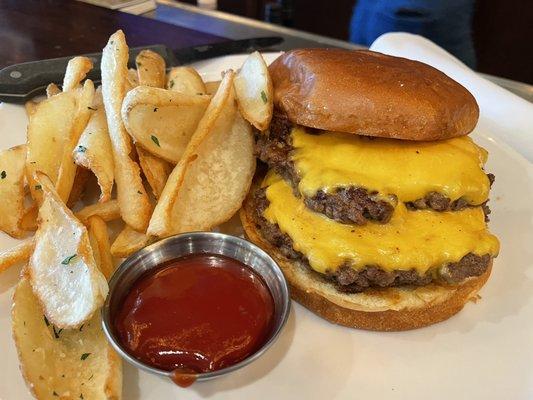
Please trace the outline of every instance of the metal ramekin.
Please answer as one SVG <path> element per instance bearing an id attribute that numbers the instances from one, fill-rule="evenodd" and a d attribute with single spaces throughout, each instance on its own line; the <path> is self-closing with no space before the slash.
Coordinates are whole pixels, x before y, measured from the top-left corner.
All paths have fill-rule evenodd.
<path id="1" fill-rule="evenodd" d="M 191 254 L 208 253 L 223 255 L 240 261 L 255 270 L 264 280 L 273 296 L 275 308 L 274 327 L 269 338 L 261 348 L 247 358 L 236 364 L 216 371 L 198 374 L 196 381 L 204 381 L 228 374 L 251 363 L 265 353 L 277 338 L 286 323 L 290 309 L 290 298 L 287 284 L 281 270 L 274 260 L 263 250 L 251 243 L 241 238 L 220 233 L 208 232 L 195 232 L 173 236 L 143 248 L 126 259 L 115 271 L 109 283 L 109 293 L 101 312 L 103 329 L 109 341 L 119 355 L 131 364 L 145 371 L 170 378 L 171 372 L 156 368 L 146 364 L 135 358 L 124 349 L 116 337 L 111 319 L 111 315 L 122 301 L 134 282 L 145 272 L 167 261 Z"/>

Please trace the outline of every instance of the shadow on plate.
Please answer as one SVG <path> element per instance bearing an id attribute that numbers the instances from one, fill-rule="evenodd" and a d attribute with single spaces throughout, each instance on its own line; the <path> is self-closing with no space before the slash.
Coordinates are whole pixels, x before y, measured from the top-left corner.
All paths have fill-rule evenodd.
<path id="1" fill-rule="evenodd" d="M 135 367 L 123 361 L 123 394 L 123 399 L 141 399 L 139 384 L 139 370 Z"/>
<path id="2" fill-rule="evenodd" d="M 189 390 L 197 392 L 200 396 L 205 398 L 210 397 L 220 392 L 238 389 L 238 388 L 249 385 L 271 372 L 283 359 L 287 353 L 294 339 L 295 327 L 295 316 L 294 307 L 292 307 L 290 314 L 285 327 L 277 340 L 267 352 L 253 363 L 229 375 L 205 382 L 200 382 L 192 385 Z"/>

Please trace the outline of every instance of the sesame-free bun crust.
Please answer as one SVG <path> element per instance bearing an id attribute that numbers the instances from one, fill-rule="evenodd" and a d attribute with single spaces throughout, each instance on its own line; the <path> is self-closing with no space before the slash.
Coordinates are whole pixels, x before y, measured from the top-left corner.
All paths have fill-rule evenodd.
<path id="1" fill-rule="evenodd" d="M 474 129 L 479 116 L 479 109 L 476 101 L 469 91 L 440 71 L 423 63 L 370 51 L 355 51 L 336 49 L 301 49 L 285 53 L 275 60 L 269 67 L 274 86 L 274 106 L 286 113 L 293 123 L 318 129 L 351 133 L 370 136 L 411 140 L 437 140 L 466 135 Z"/>
<path id="2" fill-rule="evenodd" d="M 478 292 L 490 276 L 491 266 L 482 276 L 468 279 L 462 283 L 454 286 L 434 284 L 413 288 L 397 287 L 367 290 L 361 293 L 351 294 L 339 292 L 332 283 L 327 281 L 301 263 L 287 258 L 280 253 L 278 249 L 263 238 L 257 228 L 254 218 L 252 195 L 249 195 L 240 212 L 241 221 L 248 238 L 272 256 L 280 266 L 289 284 L 292 298 L 316 314 L 333 323 L 349 327 L 377 331 L 403 331 L 422 327 L 446 320 L 461 310 L 468 301 L 476 298 Z"/>

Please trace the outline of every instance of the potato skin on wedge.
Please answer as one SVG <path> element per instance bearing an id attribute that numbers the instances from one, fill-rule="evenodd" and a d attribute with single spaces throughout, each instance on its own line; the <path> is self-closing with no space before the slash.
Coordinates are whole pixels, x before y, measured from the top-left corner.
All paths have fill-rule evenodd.
<path id="1" fill-rule="evenodd" d="M 108 343 L 102 330 L 98 314 L 78 329 L 62 330 L 52 325 L 44 316 L 38 300 L 34 294 L 28 279 L 24 275 L 19 282 L 14 293 L 12 315 L 12 330 L 24 379 L 35 397 L 42 400 L 70 399 L 121 400 L 122 372 L 121 360 Z"/>

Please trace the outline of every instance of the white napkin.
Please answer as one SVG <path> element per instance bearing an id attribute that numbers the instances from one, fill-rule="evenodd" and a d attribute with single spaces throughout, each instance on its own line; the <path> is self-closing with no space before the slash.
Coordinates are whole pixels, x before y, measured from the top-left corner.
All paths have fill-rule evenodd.
<path id="1" fill-rule="evenodd" d="M 507 143 L 531 162 L 533 161 L 533 104 L 508 91 L 480 76 L 452 55 L 429 40 L 418 35 L 398 32 L 384 34 L 374 41 L 370 49 L 379 52 L 420 61 L 435 67 L 463 85 L 475 96 L 480 108 L 480 123 L 477 127 L 490 127 L 490 132 L 478 132 L 482 134 L 485 133 Z"/>

